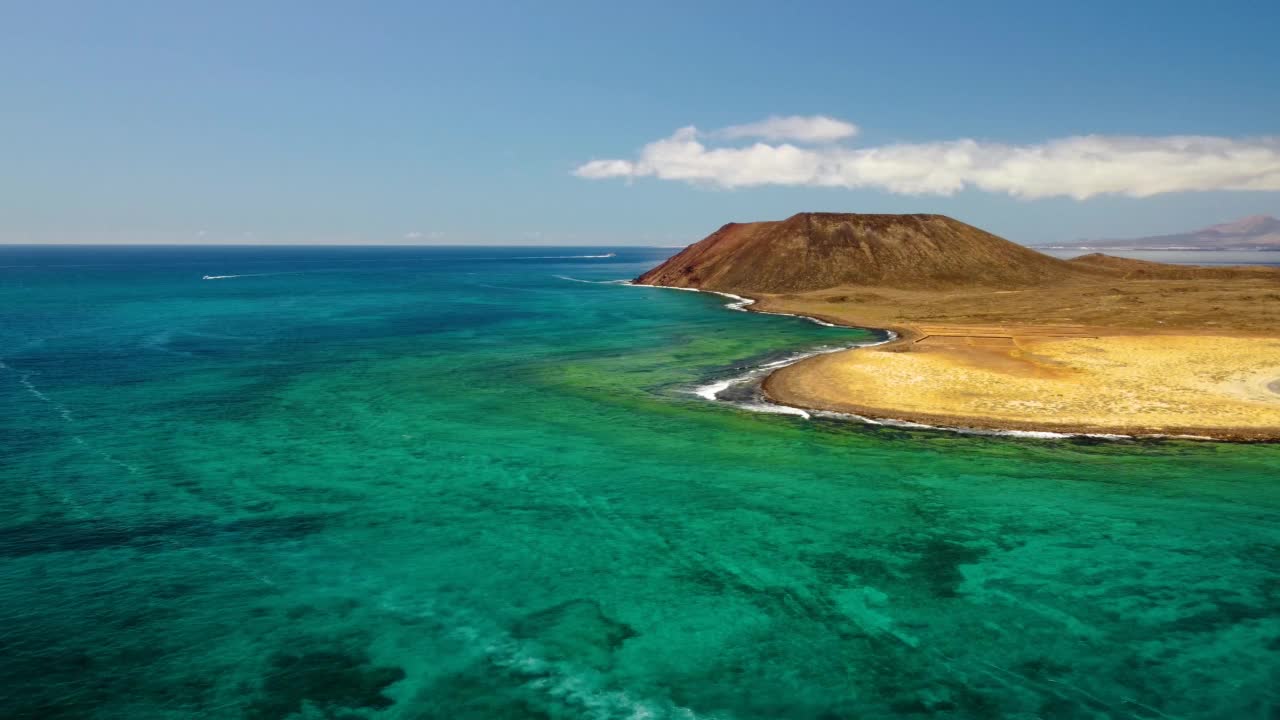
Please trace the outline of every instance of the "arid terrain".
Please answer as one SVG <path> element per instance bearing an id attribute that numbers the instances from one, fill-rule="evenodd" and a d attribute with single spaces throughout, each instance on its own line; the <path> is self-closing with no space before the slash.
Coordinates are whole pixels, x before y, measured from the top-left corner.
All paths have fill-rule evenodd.
<path id="1" fill-rule="evenodd" d="M 1132 434 L 1184 434 L 1248 440 L 1280 438 L 1280 269 L 1269 267 L 1201 267 L 1153 263 L 1095 254 L 1068 261 L 1051 258 L 949 218 L 934 215 L 888 216 L 804 214 L 776 223 L 731 224 L 641 277 L 639 282 L 731 292 L 756 298 L 756 309 L 810 315 L 841 324 L 893 329 L 903 337 L 892 345 L 816 357 L 778 371 L 766 380 L 765 391 L 776 400 L 791 405 L 954 426 Z"/>

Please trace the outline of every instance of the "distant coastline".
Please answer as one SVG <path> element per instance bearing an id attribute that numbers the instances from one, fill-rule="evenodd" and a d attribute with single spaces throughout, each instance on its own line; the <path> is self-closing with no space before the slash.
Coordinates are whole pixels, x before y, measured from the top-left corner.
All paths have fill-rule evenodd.
<path id="1" fill-rule="evenodd" d="M 1198 247 L 1193 245 L 1173 246 L 1148 246 L 1136 245 L 1132 246 L 1074 245 L 1033 245 L 1031 250 L 1076 250 L 1086 252 L 1099 252 L 1103 251 L 1114 252 L 1280 252 L 1280 246 L 1246 247 Z"/>
<path id="2" fill-rule="evenodd" d="M 1280 252 L 1280 219 L 1267 215 L 1256 215 L 1187 232 L 1127 239 L 1083 239 L 1070 243 L 1065 243 L 1041 247 L 1047 249 L 1099 251 L 1185 251 Z"/>
<path id="3" fill-rule="evenodd" d="M 1108 246 L 1083 244 L 1077 245 L 1058 245 L 1028 246 L 1035 250 L 1052 250 L 1090 252 L 1193 252 L 1204 253 L 1280 253 L 1280 245 L 1274 246 L 1244 247 L 1229 247 L 1225 248 L 1194 246 Z"/>

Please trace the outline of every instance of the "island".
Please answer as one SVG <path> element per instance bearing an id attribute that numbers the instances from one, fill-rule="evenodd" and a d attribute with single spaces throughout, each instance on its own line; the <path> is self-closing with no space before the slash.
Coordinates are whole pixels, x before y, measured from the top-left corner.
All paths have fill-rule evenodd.
<path id="1" fill-rule="evenodd" d="M 730 223 L 637 278 L 634 283 L 736 294 L 755 301 L 750 309 L 809 316 L 836 324 L 893 330 L 898 336 L 893 343 L 812 357 L 773 372 L 762 385 L 771 401 L 795 407 L 958 428 L 1039 431 L 1075 434 L 1170 435 L 1244 441 L 1280 440 L 1280 268 L 1261 266 L 1208 267 L 1157 263 L 1093 254 L 1062 261 L 943 215 L 801 213 L 777 222 Z"/>
<path id="2" fill-rule="evenodd" d="M 1230 222 L 1215 225 L 1189 232 L 1124 239 L 1098 239 L 1081 241 L 1074 244 L 1046 246 L 1046 249 L 1130 250 L 1161 251 L 1171 250 L 1200 251 L 1280 252 L 1280 219 L 1265 215 L 1254 215 Z M 1279 255 L 1271 262 L 1280 261 Z"/>

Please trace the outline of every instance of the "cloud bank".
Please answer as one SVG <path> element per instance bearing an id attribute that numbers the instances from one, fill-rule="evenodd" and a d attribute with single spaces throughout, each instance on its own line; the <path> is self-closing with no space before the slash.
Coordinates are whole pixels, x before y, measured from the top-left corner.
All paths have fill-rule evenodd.
<path id="1" fill-rule="evenodd" d="M 1280 137 L 1236 138 L 1208 136 L 1073 136 L 1024 146 L 968 139 L 858 147 L 834 143 L 857 135 L 855 125 L 823 116 L 805 117 L 778 117 L 704 133 L 691 125 L 644 146 L 635 159 L 600 159 L 584 163 L 573 171 L 579 178 L 594 179 L 650 177 L 725 188 L 770 185 L 875 189 L 906 195 L 951 195 L 968 188 L 1031 199 L 1065 196 L 1081 200 L 1107 194 L 1146 197 L 1163 193 L 1220 190 L 1243 191 L 1280 191 Z M 721 142 L 746 138 L 765 139 L 747 145 Z"/>

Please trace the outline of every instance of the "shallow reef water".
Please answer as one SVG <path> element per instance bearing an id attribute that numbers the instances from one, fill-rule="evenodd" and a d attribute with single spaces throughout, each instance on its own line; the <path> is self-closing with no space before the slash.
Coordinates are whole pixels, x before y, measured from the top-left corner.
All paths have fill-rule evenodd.
<path id="1" fill-rule="evenodd" d="M 178 719 L 585 718 L 1271 718 L 1280 706 L 1280 447 L 1162 440 L 1034 439 L 978 436 L 755 412 L 698 397 L 692 390 L 797 352 L 874 340 L 873 332 L 823 327 L 794 318 L 725 311 L 717 296 L 595 282 L 633 277 L 672 251 L 652 249 L 302 248 L 5 248 L 0 260 L 0 718 Z"/>

